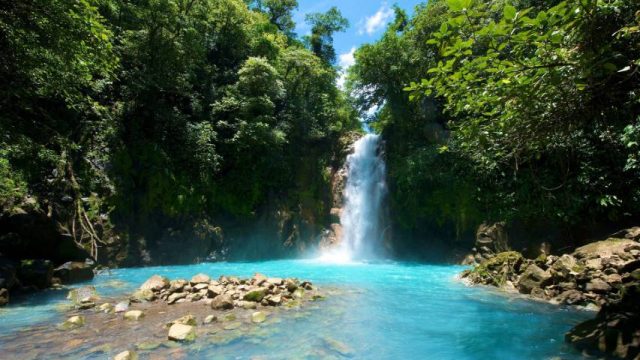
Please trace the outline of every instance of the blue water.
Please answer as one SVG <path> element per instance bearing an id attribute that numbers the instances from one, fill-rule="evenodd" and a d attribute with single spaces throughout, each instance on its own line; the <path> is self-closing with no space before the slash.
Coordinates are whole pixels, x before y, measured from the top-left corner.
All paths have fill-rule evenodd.
<path id="1" fill-rule="evenodd" d="M 301 311 L 300 316 L 289 316 L 268 325 L 268 332 L 261 333 L 259 338 L 240 336 L 216 344 L 198 342 L 187 349 L 190 359 L 236 358 L 287 359 L 323 358 L 394 359 L 577 359 L 582 357 L 562 342 L 564 333 L 577 323 L 592 317 L 594 313 L 558 307 L 498 293 L 483 287 L 468 287 L 454 278 L 463 267 L 400 263 L 350 264 L 335 265 L 311 261 L 298 260 L 243 263 L 208 263 L 196 265 L 113 270 L 110 274 L 100 275 L 91 282 L 102 296 L 120 296 L 131 292 L 154 273 L 173 278 L 188 278 L 201 271 L 215 277 L 225 274 L 247 277 L 258 271 L 269 276 L 294 277 L 311 280 L 322 289 L 338 289 L 327 299 Z M 65 303 L 66 291 L 49 291 L 13 301 L 19 303 L 0 310 L 0 350 L 5 336 L 25 327 L 62 321 L 64 314 L 56 309 Z M 335 339 L 348 348 L 337 350 L 330 345 Z"/>

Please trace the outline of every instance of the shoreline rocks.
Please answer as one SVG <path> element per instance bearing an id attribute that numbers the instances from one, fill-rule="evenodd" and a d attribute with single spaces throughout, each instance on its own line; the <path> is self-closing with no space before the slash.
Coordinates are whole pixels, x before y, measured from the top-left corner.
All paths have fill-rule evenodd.
<path id="1" fill-rule="evenodd" d="M 470 283 L 494 286 L 510 292 L 519 292 L 532 298 L 558 305 L 581 306 L 588 309 L 600 310 L 596 318 L 578 325 L 567 334 L 566 341 L 588 354 L 612 356 L 627 359 L 637 359 L 640 353 L 640 243 L 628 238 L 611 238 L 606 240 L 594 242 L 576 249 L 573 253 L 557 256 L 544 254 L 533 260 L 524 258 L 520 253 L 513 251 L 502 252 L 486 259 L 472 269 L 463 271 L 460 278 Z"/>
<path id="2" fill-rule="evenodd" d="M 214 280 L 203 274 L 199 274 L 188 280 L 175 279 L 171 280 L 157 275 L 144 282 L 133 294 L 117 298 L 101 298 L 93 286 L 83 286 L 71 290 L 68 296 L 69 304 L 58 309 L 67 316 L 56 325 L 46 324 L 31 327 L 23 332 L 13 334 L 2 354 L 8 357 L 19 357 L 27 346 L 41 358 L 54 353 L 61 356 L 113 358 L 121 354 L 121 358 L 173 358 L 176 353 L 184 353 L 197 346 L 206 346 L 242 336 L 263 336 L 285 318 L 294 319 L 305 306 L 310 307 L 305 313 L 319 307 L 317 300 L 322 298 L 321 293 L 309 282 L 291 278 L 267 277 L 258 273 L 252 278 L 222 277 Z M 140 301 L 131 301 L 142 293 L 155 295 L 145 300 L 144 296 L 138 297 Z M 179 300 L 170 303 L 169 298 L 174 294 L 181 294 Z M 218 309 L 214 304 L 222 300 L 225 305 Z M 261 296 L 255 297 L 246 295 L 257 292 Z"/>

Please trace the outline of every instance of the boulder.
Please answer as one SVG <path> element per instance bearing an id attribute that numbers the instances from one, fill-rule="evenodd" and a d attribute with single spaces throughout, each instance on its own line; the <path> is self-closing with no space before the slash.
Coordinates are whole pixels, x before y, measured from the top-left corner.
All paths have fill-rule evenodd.
<path id="1" fill-rule="evenodd" d="M 196 330 L 195 326 L 179 324 L 174 324 L 169 328 L 168 338 L 169 340 L 181 342 L 188 342 L 196 340 Z"/>
<path id="2" fill-rule="evenodd" d="M 191 284 L 201 284 L 206 283 L 208 284 L 211 280 L 209 276 L 205 274 L 200 273 L 192 277 L 191 281 Z"/>
<path id="3" fill-rule="evenodd" d="M 217 317 L 213 315 L 210 315 L 206 316 L 203 322 L 203 324 L 209 324 L 217 320 Z"/>
<path id="4" fill-rule="evenodd" d="M 140 310 L 132 310 L 125 312 L 124 316 L 123 316 L 125 320 L 136 321 L 138 321 L 144 317 L 144 313 Z"/>
<path id="5" fill-rule="evenodd" d="M 259 288 L 250 291 L 246 294 L 244 295 L 243 299 L 246 301 L 256 302 L 260 302 L 265 297 L 267 293 L 267 289 L 263 288 Z"/>
<path id="6" fill-rule="evenodd" d="M 278 286 L 282 285 L 283 281 L 283 279 L 281 278 L 268 278 L 267 281 L 269 284 Z"/>
<path id="7" fill-rule="evenodd" d="M 86 262 L 67 262 L 62 265 L 58 267 L 53 270 L 53 276 L 59 279 L 64 284 L 69 284 L 79 282 L 88 281 L 94 278 L 94 274 L 93 269 L 93 265 Z"/>
<path id="8" fill-rule="evenodd" d="M 573 256 L 568 254 L 564 254 L 557 259 L 551 266 L 551 271 L 557 279 L 558 278 L 563 279 L 567 279 L 570 275 L 576 273 L 576 269 L 577 261 Z"/>
<path id="9" fill-rule="evenodd" d="M 632 240 L 626 239 L 618 239 L 613 238 L 605 240 L 591 243 L 574 250 L 574 256 L 579 259 L 582 258 L 588 259 L 599 258 L 608 258 L 614 255 L 620 255 L 625 253 L 628 246 L 636 246 L 638 243 Z"/>
<path id="10" fill-rule="evenodd" d="M 586 284 L 585 289 L 585 290 L 589 292 L 602 293 L 606 293 L 612 290 L 612 287 L 603 280 L 599 278 L 593 278 L 590 282 Z"/>
<path id="11" fill-rule="evenodd" d="M 233 309 L 234 307 L 233 299 L 232 299 L 231 295 L 227 294 L 223 294 L 215 297 L 211 303 L 211 307 L 216 310 L 226 310 Z"/>
<path id="12" fill-rule="evenodd" d="M 260 311 L 252 313 L 251 318 L 252 322 L 255 323 L 261 323 L 265 321 L 266 319 L 266 314 L 263 312 Z"/>
<path id="13" fill-rule="evenodd" d="M 43 289 L 47 288 L 52 284 L 53 268 L 51 261 L 47 260 L 35 259 L 37 260 L 21 260 L 18 272 L 18 278 L 20 279 L 23 286 L 33 286 L 39 289 Z"/>
<path id="14" fill-rule="evenodd" d="M 530 264 L 526 269 L 519 279 L 517 286 L 520 292 L 526 294 L 530 294 L 534 288 L 541 288 L 545 287 L 552 278 L 551 274 L 547 271 L 542 270 L 541 268 L 534 264 Z"/>
<path id="15" fill-rule="evenodd" d="M 148 289 L 154 291 L 159 291 L 163 289 L 168 288 L 170 285 L 170 281 L 165 277 L 163 277 L 159 275 L 154 275 L 151 277 L 141 285 L 140 290 L 143 290 Z"/>
<path id="16" fill-rule="evenodd" d="M 115 356 L 114 359 L 115 360 L 137 360 L 138 358 L 137 353 L 133 351 L 123 351 Z"/>

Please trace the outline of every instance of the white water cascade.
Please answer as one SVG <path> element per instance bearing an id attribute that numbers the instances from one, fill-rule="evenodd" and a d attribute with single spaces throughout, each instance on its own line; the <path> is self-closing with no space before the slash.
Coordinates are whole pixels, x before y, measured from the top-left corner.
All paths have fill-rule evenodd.
<path id="1" fill-rule="evenodd" d="M 346 262 L 354 260 L 374 259 L 383 255 L 383 203 L 386 193 L 386 184 L 385 179 L 386 167 L 380 153 L 380 135 L 368 134 L 354 144 L 354 152 L 347 157 L 347 182 L 344 191 L 344 205 L 340 219 L 343 230 L 342 237 L 339 247 L 324 254 L 323 258 L 329 261 Z"/>

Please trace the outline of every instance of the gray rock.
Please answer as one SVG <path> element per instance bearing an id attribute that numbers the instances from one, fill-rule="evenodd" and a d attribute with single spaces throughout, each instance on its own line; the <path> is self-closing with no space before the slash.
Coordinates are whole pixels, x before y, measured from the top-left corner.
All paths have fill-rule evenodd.
<path id="1" fill-rule="evenodd" d="M 140 288 L 140 290 L 143 290 L 148 289 L 154 291 L 159 291 L 163 289 L 168 288 L 170 285 L 170 281 L 165 277 L 163 277 L 159 275 L 154 275 L 148 279 Z"/>
<path id="2" fill-rule="evenodd" d="M 150 302 L 155 300 L 156 299 L 156 295 L 155 294 L 152 290 L 148 289 L 143 289 L 145 290 L 138 290 L 132 294 L 131 298 L 131 301 L 136 302 Z"/>
<path id="3" fill-rule="evenodd" d="M 183 299 L 187 297 L 188 293 L 184 292 L 180 293 L 174 293 L 169 296 L 167 300 L 168 305 L 169 304 L 173 304 L 177 302 L 178 300 Z"/>
<path id="4" fill-rule="evenodd" d="M 195 326 L 179 324 L 174 324 L 169 328 L 168 338 L 169 340 L 181 342 L 188 342 L 196 340 L 196 330 Z"/>
<path id="5" fill-rule="evenodd" d="M 144 313 L 140 310 L 132 310 L 125 312 L 124 316 L 123 316 L 125 320 L 136 321 L 138 321 L 144 317 Z"/>
<path id="6" fill-rule="evenodd" d="M 100 299 L 94 286 L 85 286 L 70 290 L 67 296 L 67 299 L 72 301 L 74 305 L 79 305 L 83 303 L 86 303 L 98 301 Z"/>
<path id="7" fill-rule="evenodd" d="M 225 290 L 223 286 L 219 285 L 209 285 L 208 288 L 209 292 L 211 292 L 214 297 L 219 295 L 223 294 Z"/>
<path id="8" fill-rule="evenodd" d="M 610 291 L 611 291 L 612 287 L 603 280 L 599 278 L 594 278 L 585 286 L 585 290 L 590 292 L 599 293 L 606 293 Z"/>
<path id="9" fill-rule="evenodd" d="M 118 303 L 117 303 L 114 308 L 114 312 L 117 313 L 126 312 L 129 308 L 129 302 L 127 301 L 123 301 Z"/>
<path id="10" fill-rule="evenodd" d="M 551 267 L 552 270 L 556 277 L 567 278 L 570 274 L 575 273 L 574 270 L 576 268 L 577 262 L 573 256 L 568 254 L 564 254 L 555 261 Z"/>
<path id="11" fill-rule="evenodd" d="M 183 290 L 184 288 L 188 283 L 186 280 L 182 280 L 180 279 L 178 280 L 172 280 L 170 283 L 170 291 L 173 292 L 177 292 Z"/>
<path id="12" fill-rule="evenodd" d="M 211 307 L 216 310 L 226 310 L 233 309 L 234 305 L 233 300 L 231 296 L 227 294 L 223 294 L 215 297 L 211 303 Z"/>
<path id="13" fill-rule="evenodd" d="M 269 305 L 276 306 L 280 305 L 282 303 L 282 299 L 281 295 L 277 294 L 279 295 L 272 295 L 267 298 L 266 298 L 269 304 Z"/>
<path id="14" fill-rule="evenodd" d="M 576 305 L 583 303 L 586 299 L 582 292 L 575 290 L 567 290 L 562 293 L 554 298 L 552 302 L 559 304 Z"/>
<path id="15" fill-rule="evenodd" d="M 551 274 L 547 271 L 543 270 L 536 265 L 531 263 L 526 269 L 519 279 L 517 286 L 520 292 L 526 294 L 530 294 L 533 289 L 537 287 L 541 288 L 545 287 L 552 278 Z"/>
<path id="16" fill-rule="evenodd" d="M 211 280 L 209 276 L 205 274 L 200 273 L 192 277 L 191 281 L 189 281 L 193 284 L 199 284 L 204 283 L 208 284 Z"/>

